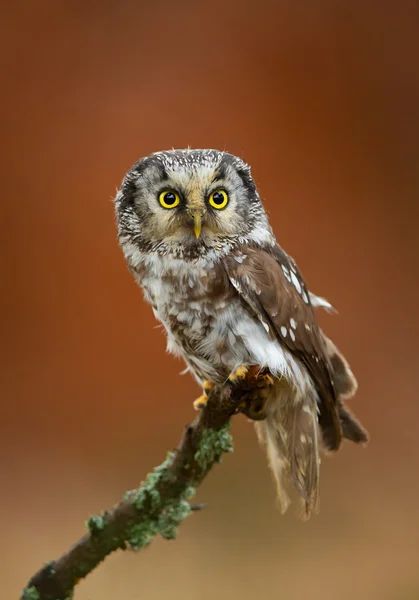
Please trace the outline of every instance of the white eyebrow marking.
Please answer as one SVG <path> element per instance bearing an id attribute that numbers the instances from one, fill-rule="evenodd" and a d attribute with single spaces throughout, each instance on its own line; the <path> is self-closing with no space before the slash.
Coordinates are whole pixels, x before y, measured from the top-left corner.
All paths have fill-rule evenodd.
<path id="1" fill-rule="evenodd" d="M 285 326 L 281 326 L 280 331 L 282 335 L 285 338 L 286 337 L 288 332 L 287 333 L 287 328 Z"/>

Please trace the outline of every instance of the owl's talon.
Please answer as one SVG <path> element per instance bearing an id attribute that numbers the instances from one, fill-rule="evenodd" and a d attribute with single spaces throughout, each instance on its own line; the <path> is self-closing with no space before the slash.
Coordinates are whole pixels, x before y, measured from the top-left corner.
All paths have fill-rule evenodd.
<path id="1" fill-rule="evenodd" d="M 274 385 L 274 380 L 272 376 L 268 373 L 263 374 L 257 377 L 258 385 L 258 387 L 263 387 L 270 386 Z"/>
<path id="2" fill-rule="evenodd" d="M 208 393 L 214 388 L 215 384 L 208 380 L 204 380 L 202 385 L 203 387 L 203 394 L 193 402 L 193 406 L 195 410 L 199 410 L 205 407 L 207 403 L 208 399 Z"/>
<path id="3" fill-rule="evenodd" d="M 210 391 L 214 388 L 215 384 L 212 382 L 208 380 L 204 380 L 203 383 L 203 389 L 205 392 L 209 392 Z"/>
<path id="4" fill-rule="evenodd" d="M 229 381 L 233 383 L 236 383 L 241 380 L 244 380 L 250 368 L 244 365 L 240 365 L 236 370 L 229 375 Z"/>
<path id="5" fill-rule="evenodd" d="M 236 411 L 244 414 L 250 419 L 254 421 L 264 420 L 266 417 L 265 407 L 269 393 L 265 386 L 264 390 L 260 389 L 253 390 L 253 391 L 248 393 L 238 405 Z"/>
<path id="6" fill-rule="evenodd" d="M 193 402 L 193 406 L 196 411 L 200 410 L 206 406 L 208 399 L 208 398 L 207 394 L 203 394 Z"/>

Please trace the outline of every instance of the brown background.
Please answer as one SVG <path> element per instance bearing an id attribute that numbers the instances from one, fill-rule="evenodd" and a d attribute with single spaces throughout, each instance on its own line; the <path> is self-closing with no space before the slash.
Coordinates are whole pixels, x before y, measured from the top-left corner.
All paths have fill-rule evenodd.
<path id="1" fill-rule="evenodd" d="M 273 488 L 263 455 L 247 422 L 238 418 L 233 425 L 236 451 L 214 470 L 199 491 L 198 500 L 209 502 L 208 510 L 185 521 L 176 542 L 155 541 L 146 552 L 114 554 L 77 588 L 76 600 L 204 599 L 265 598 L 328 600 L 411 600 L 419 596 L 418 480 L 418 378 L 419 6 L 416 0 L 395 2 L 343 1 L 173 2 L 14 1 L 3 14 L 1 116 L 4 142 L 1 156 L 3 236 L 0 459 L 1 463 L 0 597 L 16 598 L 29 576 L 46 560 L 56 557 L 83 533 L 83 519 L 117 502 L 125 490 L 136 486 L 177 442 L 183 427 L 193 416 L 191 402 L 200 391 L 190 377 L 180 377 L 181 364 L 165 354 L 165 339 L 126 268 L 116 242 L 112 198 L 127 168 L 142 155 L 168 147 L 217 147 L 241 155 L 250 163 L 281 244 L 296 258 L 312 290 L 329 298 L 339 309 L 340 317 L 321 316 L 323 326 L 347 355 L 359 379 L 361 388 L 352 406 L 371 432 L 372 442 L 367 450 L 347 444 L 336 457 L 322 461 L 322 513 L 308 523 L 299 523 L 291 513 L 282 518 L 275 510 Z"/>

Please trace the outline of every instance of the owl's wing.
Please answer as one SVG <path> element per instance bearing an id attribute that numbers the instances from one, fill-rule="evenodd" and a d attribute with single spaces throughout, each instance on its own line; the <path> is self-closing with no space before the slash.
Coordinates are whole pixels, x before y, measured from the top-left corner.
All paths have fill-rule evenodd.
<path id="1" fill-rule="evenodd" d="M 343 435 L 338 410 L 338 404 L 334 387 L 331 366 L 323 338 L 315 317 L 306 285 L 293 260 L 278 246 L 273 251 L 250 247 L 242 247 L 237 253 L 232 253 L 223 260 L 230 281 L 250 309 L 261 322 L 270 337 L 278 340 L 306 367 L 317 390 L 320 400 L 320 411 L 319 420 L 325 445 L 331 450 L 339 447 Z"/>

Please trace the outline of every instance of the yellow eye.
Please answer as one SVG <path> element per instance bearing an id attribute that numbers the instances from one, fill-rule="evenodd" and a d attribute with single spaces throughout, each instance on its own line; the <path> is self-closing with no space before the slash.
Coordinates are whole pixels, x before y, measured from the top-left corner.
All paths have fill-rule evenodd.
<path id="1" fill-rule="evenodd" d="M 162 207 L 167 208 L 165 209 L 170 209 L 174 208 L 179 205 L 180 201 L 180 199 L 179 195 L 175 192 L 168 190 L 161 192 L 159 196 L 159 201 Z"/>
<path id="2" fill-rule="evenodd" d="M 221 209 L 225 208 L 229 200 L 228 195 L 226 191 L 221 189 L 215 191 L 210 194 L 209 199 L 209 203 L 213 208 L 217 209 Z"/>

